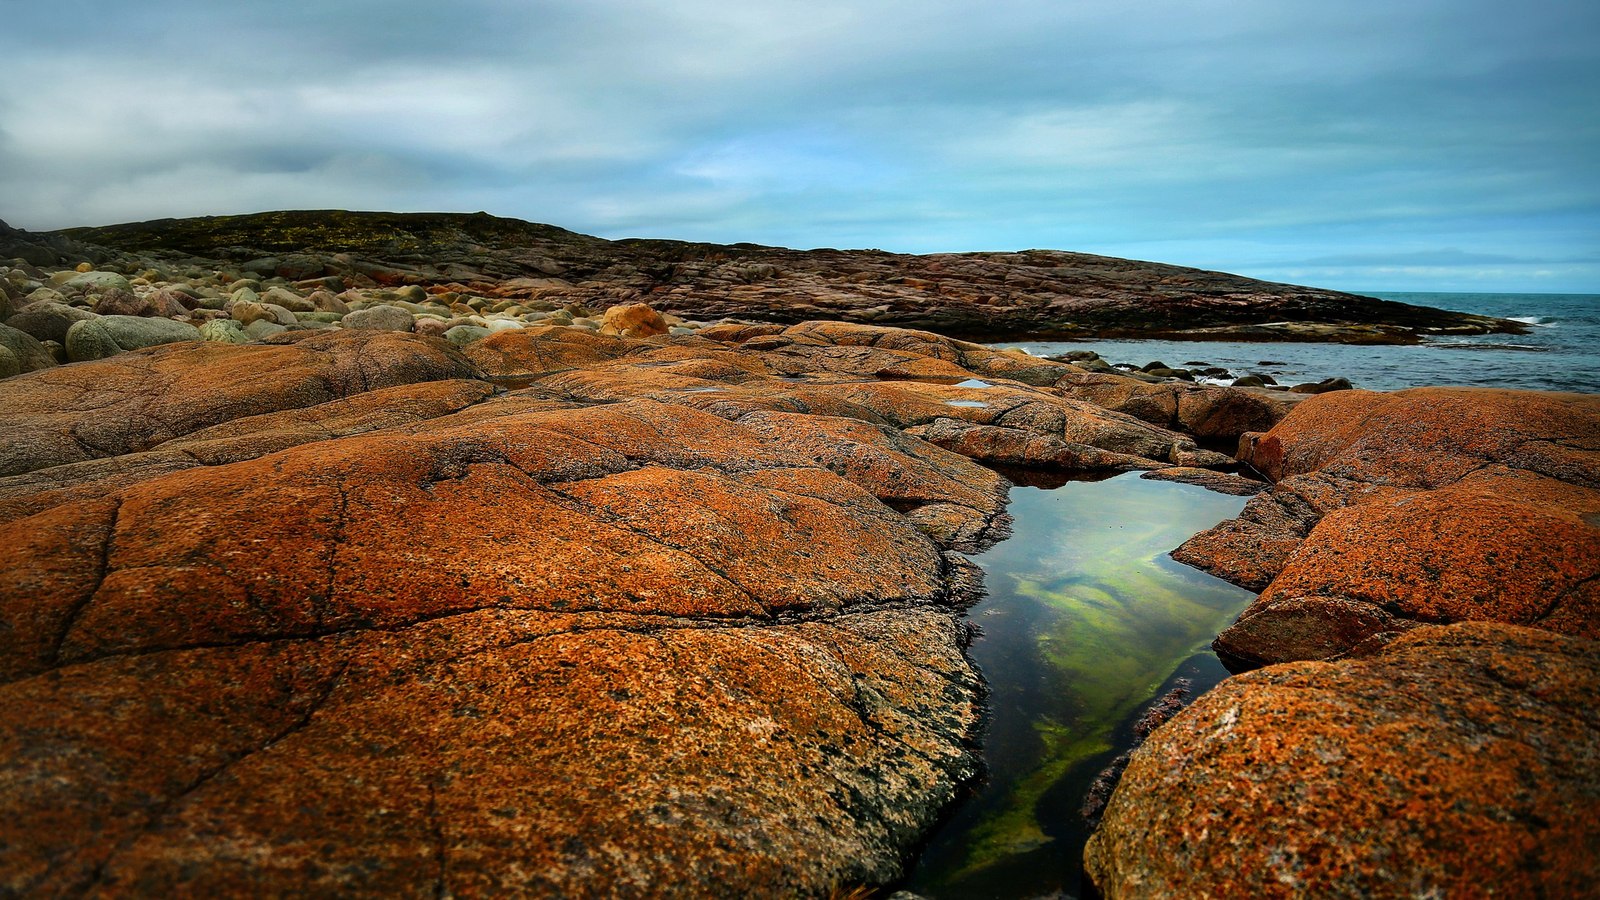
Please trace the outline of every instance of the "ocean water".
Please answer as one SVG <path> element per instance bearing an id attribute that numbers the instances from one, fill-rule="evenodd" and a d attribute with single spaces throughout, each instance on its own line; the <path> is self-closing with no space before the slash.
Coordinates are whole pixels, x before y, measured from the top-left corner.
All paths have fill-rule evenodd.
<path id="1" fill-rule="evenodd" d="M 1191 369 L 1196 362 L 1226 368 L 1235 377 L 1250 373 L 1265 374 L 1288 386 L 1343 375 L 1360 388 L 1390 390 L 1429 385 L 1461 385 L 1561 391 L 1600 392 L 1595 370 L 1600 364 L 1600 294 L 1366 292 L 1369 296 L 1523 321 L 1531 326 L 1528 334 L 1439 338 L 1414 346 L 1355 346 L 1328 344 L 1130 340 L 1071 342 L 1014 342 L 1005 346 L 1023 347 L 1038 355 L 1052 355 L 1076 349 L 1093 349 L 1109 362 L 1142 365 L 1155 361 Z"/>

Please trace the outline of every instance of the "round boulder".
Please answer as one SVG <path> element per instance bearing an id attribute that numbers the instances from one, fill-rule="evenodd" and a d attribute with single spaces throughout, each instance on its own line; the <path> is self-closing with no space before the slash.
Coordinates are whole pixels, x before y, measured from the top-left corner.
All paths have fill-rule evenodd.
<path id="1" fill-rule="evenodd" d="M 405 332 L 411 331 L 413 326 L 413 315 L 406 310 L 391 306 L 375 306 L 348 313 L 342 320 L 342 326 L 348 329 Z"/>
<path id="2" fill-rule="evenodd" d="M 54 366 L 57 362 L 46 347 L 31 335 L 15 328 L 0 324 L 0 345 L 10 357 L 16 368 L 8 374 L 18 374 Z"/>
<path id="3" fill-rule="evenodd" d="M 131 292 L 132 286 L 126 277 L 118 273 L 99 271 L 89 271 L 77 274 L 65 281 L 64 286 L 73 291 L 81 293 L 102 293 L 108 290 L 117 289 Z"/>
<path id="4" fill-rule="evenodd" d="M 92 311 L 48 300 L 43 300 L 30 304 L 7 319 L 6 324 L 13 328 L 27 333 L 41 341 L 54 341 L 64 344 L 67 332 L 75 323 L 96 318 L 96 314 Z"/>
<path id="5" fill-rule="evenodd" d="M 645 337 L 667 333 L 668 325 L 656 310 L 644 303 L 634 303 L 612 306 L 605 313 L 599 329 L 602 334 L 629 337 Z"/>
<path id="6" fill-rule="evenodd" d="M 167 319 L 112 315 L 102 316 L 75 324 L 67 332 L 65 344 L 69 359 L 79 361 L 106 358 L 126 351 L 168 343 L 201 340 L 200 331 L 192 325 Z"/>

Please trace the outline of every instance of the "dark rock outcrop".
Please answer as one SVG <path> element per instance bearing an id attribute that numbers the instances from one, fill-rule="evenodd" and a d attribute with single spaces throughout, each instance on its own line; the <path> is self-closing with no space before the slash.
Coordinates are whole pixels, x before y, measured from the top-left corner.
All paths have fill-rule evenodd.
<path id="1" fill-rule="evenodd" d="M 1168 265 L 1057 251 L 908 255 L 869 250 L 791 250 L 747 244 L 719 245 L 656 240 L 608 241 L 548 226 L 478 214 L 413 214 L 295 211 L 171 220 L 65 230 L 47 239 L 104 246 L 101 256 L 125 254 L 223 264 L 245 274 L 293 279 L 341 279 L 347 284 L 471 289 L 503 297 L 602 308 L 631 301 L 706 320 L 729 316 L 785 323 L 830 318 L 933 330 L 976 339 L 1156 335 L 1203 338 L 1405 343 L 1429 333 L 1521 332 L 1520 323 Z"/>

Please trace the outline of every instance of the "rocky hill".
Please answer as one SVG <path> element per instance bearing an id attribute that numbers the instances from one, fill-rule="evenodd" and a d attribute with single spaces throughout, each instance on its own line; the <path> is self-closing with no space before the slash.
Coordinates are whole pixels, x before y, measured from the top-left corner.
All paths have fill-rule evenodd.
<path id="1" fill-rule="evenodd" d="M 21 256 L 36 265 L 190 266 L 199 269 L 236 268 L 239 274 L 300 281 L 333 279 L 332 288 L 415 285 L 597 308 L 641 300 L 662 311 L 707 320 L 731 316 L 783 324 L 822 318 L 934 330 L 974 340 L 1135 336 L 1402 343 L 1427 335 L 1523 331 L 1519 323 L 1183 267 L 1052 250 L 911 255 L 869 250 L 794 250 L 748 244 L 725 245 L 659 240 L 610 240 L 488 214 L 287 211 L 238 216 L 170 219 L 32 235 L 0 232 L 0 257 Z"/>

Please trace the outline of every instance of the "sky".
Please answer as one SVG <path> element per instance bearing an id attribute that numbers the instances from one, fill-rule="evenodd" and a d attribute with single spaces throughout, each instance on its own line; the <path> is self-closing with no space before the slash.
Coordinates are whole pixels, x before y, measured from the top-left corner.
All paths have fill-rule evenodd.
<path id="1" fill-rule="evenodd" d="M 628 2 L 617 0 L 242 0 L 0 0 L 0 219 L 33 230 L 183 216 L 300 208 L 491 212 L 600 235 L 928 252 L 1052 248 L 1154 260 L 1347 290 L 1600 292 L 1600 4 L 1591 0 L 1048 0 L 779 0 Z"/>

